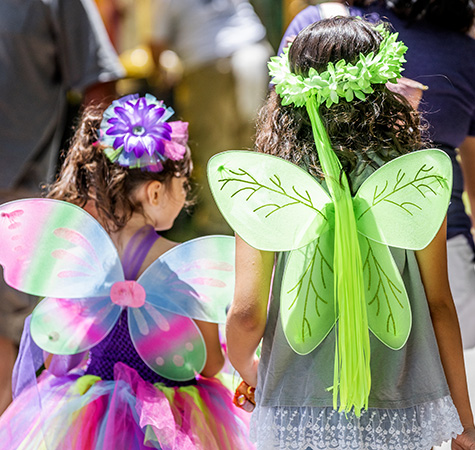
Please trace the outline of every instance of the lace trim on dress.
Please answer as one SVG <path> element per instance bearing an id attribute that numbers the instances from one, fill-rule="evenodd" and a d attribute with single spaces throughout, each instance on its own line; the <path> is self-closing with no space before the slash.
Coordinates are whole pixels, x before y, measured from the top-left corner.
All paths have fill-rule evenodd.
<path id="1" fill-rule="evenodd" d="M 289 449 L 308 450 L 346 449 L 385 450 L 428 450 L 433 446 L 455 437 L 463 431 L 457 411 L 449 395 L 440 399 L 403 409 L 369 409 L 363 412 L 359 418 L 352 413 L 347 414 L 337 412 L 330 407 L 257 407 L 253 413 L 251 425 L 251 439 L 255 441 L 259 450 Z"/>

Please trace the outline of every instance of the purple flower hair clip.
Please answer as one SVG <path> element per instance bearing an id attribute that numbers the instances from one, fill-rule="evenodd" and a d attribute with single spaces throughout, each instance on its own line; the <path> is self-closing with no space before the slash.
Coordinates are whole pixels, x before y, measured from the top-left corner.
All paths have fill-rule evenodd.
<path id="1" fill-rule="evenodd" d="M 166 122 L 174 113 L 173 109 L 164 105 L 162 101 L 157 100 L 154 96 L 147 94 L 143 98 L 136 94 L 126 96 L 112 102 L 104 113 L 99 132 L 99 142 L 105 147 L 104 152 L 111 161 L 130 168 L 141 168 L 145 170 L 158 172 L 163 170 L 163 162 L 167 159 L 178 161 L 184 157 L 188 138 L 188 123 L 179 121 L 171 122 Z"/>

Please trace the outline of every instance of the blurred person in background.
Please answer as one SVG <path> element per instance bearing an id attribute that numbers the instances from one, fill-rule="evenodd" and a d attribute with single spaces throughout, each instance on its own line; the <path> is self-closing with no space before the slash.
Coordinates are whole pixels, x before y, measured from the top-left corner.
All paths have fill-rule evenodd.
<path id="1" fill-rule="evenodd" d="M 329 1 L 322 0 L 310 2 L 313 3 L 304 8 L 295 15 L 283 35 L 278 51 L 279 56 L 282 52 L 283 48 L 291 42 L 299 32 L 309 25 L 320 20 L 336 16 L 362 16 L 365 12 L 358 6 L 363 6 L 365 2 L 364 0 L 347 1 L 343 0 Z"/>
<path id="2" fill-rule="evenodd" d="M 121 23 L 126 13 L 126 4 L 124 0 L 94 0 L 98 9 L 110 40 L 115 49 L 117 50 L 119 44 L 121 32 Z"/>
<path id="3" fill-rule="evenodd" d="M 193 229 L 197 234 L 232 233 L 214 204 L 206 179 L 206 165 L 209 158 L 215 153 L 226 150 L 247 148 L 251 147 L 254 134 L 254 119 L 266 95 L 268 83 L 267 62 L 273 50 L 266 39 L 266 31 L 248 0 L 153 0 L 153 53 L 158 64 L 165 49 L 173 50 L 179 58 L 183 68 L 183 75 L 174 90 L 175 109 L 179 117 L 190 123 L 190 146 L 193 152 L 195 180 L 199 187 L 197 203 L 192 216 Z"/>
<path id="4" fill-rule="evenodd" d="M 114 95 L 114 81 L 123 76 L 123 69 L 111 44 L 93 0 L 1 0 L 0 5 L 0 154 L 2 161 L 0 168 L 0 203 L 27 196 L 37 196 L 43 183 L 51 181 L 55 173 L 65 123 L 68 91 L 75 91 L 84 94 L 84 102 L 99 101 Z M 18 293 L 5 284 L 0 276 L 0 414 L 6 408 L 11 400 L 11 375 L 24 319 L 35 306 L 36 298 Z"/>

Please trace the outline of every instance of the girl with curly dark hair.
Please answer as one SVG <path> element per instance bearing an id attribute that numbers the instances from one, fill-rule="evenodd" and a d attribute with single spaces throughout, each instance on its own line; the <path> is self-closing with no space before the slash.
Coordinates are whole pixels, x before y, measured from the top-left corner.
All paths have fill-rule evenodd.
<path id="1" fill-rule="evenodd" d="M 142 212 L 140 203 L 136 198 L 136 192 L 139 187 L 152 182 L 156 182 L 168 187 L 174 178 L 180 178 L 187 192 L 192 169 L 191 155 L 188 146 L 183 158 L 177 161 L 170 159 L 164 160 L 162 171 L 151 171 L 138 168 L 132 168 L 112 163 L 104 152 L 97 135 L 106 106 L 89 105 L 85 110 L 71 143 L 71 145 L 57 180 L 49 187 L 47 198 L 67 201 L 92 212 L 100 221 L 107 231 L 116 232 L 122 230 L 134 213 Z"/>
<path id="2" fill-rule="evenodd" d="M 269 64 L 275 86 L 259 116 L 255 152 L 226 152 L 210 161 L 208 172 L 218 205 L 238 235 L 236 246 L 236 288 L 227 323 L 228 355 L 244 381 L 237 393 L 237 402 L 247 407 L 256 400 L 250 429 L 259 449 L 428 449 L 454 437 L 453 449 L 475 449 L 475 429 L 467 391 L 460 331 L 447 277 L 444 220 L 450 195 L 451 165 L 448 157 L 439 150 L 426 150 L 418 115 L 402 96 L 390 91 L 385 84 L 400 76 L 405 48 L 387 29 L 354 17 L 336 17 L 311 24 L 297 35 L 289 50 Z M 443 197 L 438 207 L 432 202 L 422 220 L 423 202 Z M 370 210 L 375 213 L 368 228 L 360 221 Z M 374 208 L 384 203 L 389 208 L 379 216 Z M 425 240 L 413 245 L 408 242 L 427 232 Z M 384 258 L 376 247 L 386 254 L 393 268 L 382 263 Z M 414 183 L 428 176 L 436 184 Z M 260 357 L 255 352 L 262 338 Z"/>

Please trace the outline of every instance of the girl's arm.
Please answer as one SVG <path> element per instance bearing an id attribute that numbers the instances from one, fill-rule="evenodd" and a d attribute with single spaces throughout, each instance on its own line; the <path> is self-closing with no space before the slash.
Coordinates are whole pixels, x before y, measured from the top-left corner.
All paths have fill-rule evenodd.
<path id="1" fill-rule="evenodd" d="M 218 325 L 214 323 L 204 322 L 205 321 L 195 320 L 195 322 L 202 334 L 206 345 L 207 359 L 204 367 L 201 373 L 202 376 L 207 377 L 212 377 L 218 373 L 222 368 L 224 364 L 224 356 L 219 337 Z"/>
<path id="2" fill-rule="evenodd" d="M 456 311 L 449 286 L 447 268 L 446 239 L 446 223 L 445 221 L 438 233 L 431 243 L 424 249 L 416 252 L 417 259 L 429 306 L 432 321 L 439 349 L 441 360 L 452 397 L 464 429 L 464 435 L 471 435 L 471 443 L 475 446 L 475 431 L 472 413 L 468 394 L 460 330 Z M 473 448 L 469 446 L 455 447 L 456 448 Z M 455 442 L 459 440 L 459 436 Z"/>
<path id="3" fill-rule="evenodd" d="M 231 363 L 240 374 L 245 382 L 251 386 L 255 387 L 257 383 L 257 368 L 258 360 L 256 356 L 256 351 L 264 332 L 267 316 L 267 309 L 274 259 L 274 253 L 257 250 L 245 243 L 240 237 L 236 235 L 236 278 L 234 299 L 227 318 L 226 331 L 228 354 Z"/>

